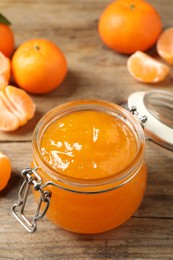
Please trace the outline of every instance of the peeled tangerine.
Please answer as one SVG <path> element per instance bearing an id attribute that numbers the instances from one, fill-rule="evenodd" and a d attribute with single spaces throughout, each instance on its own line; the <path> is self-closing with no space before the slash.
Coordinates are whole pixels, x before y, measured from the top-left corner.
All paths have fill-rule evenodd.
<path id="1" fill-rule="evenodd" d="M 1 153 L 0 154 L 0 191 L 4 189 L 6 186 L 10 178 L 11 174 L 11 164 L 9 158 L 5 155 Z"/>
<path id="2" fill-rule="evenodd" d="M 164 64 L 159 62 L 153 58 L 146 54 L 140 51 L 138 51 L 129 57 L 129 58 L 127 62 L 127 66 L 130 73 L 134 78 L 142 82 L 147 83 L 156 83 L 161 81 L 164 80 L 170 71 L 169 67 L 168 66 Z"/>
<path id="3" fill-rule="evenodd" d="M 4 86 L 8 85 L 8 83 L 10 79 L 10 71 L 11 67 L 10 60 L 5 56 L 4 55 L 1 51 L 0 53 L 0 91 Z"/>
<path id="4" fill-rule="evenodd" d="M 23 125 L 27 123 L 27 121 L 33 117 L 35 113 L 35 105 L 32 99 L 24 90 L 11 86 L 5 86 L 0 92 L 0 130 L 5 131 L 12 131 L 17 129 L 18 127 Z"/>
<path id="5" fill-rule="evenodd" d="M 173 66 L 173 27 L 172 27 L 163 31 L 159 37 L 157 43 L 157 50 L 160 56 L 170 64 L 172 64 Z"/>

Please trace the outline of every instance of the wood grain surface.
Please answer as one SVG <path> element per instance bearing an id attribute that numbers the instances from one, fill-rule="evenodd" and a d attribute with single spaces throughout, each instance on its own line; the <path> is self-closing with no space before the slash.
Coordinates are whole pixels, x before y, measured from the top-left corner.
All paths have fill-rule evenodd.
<path id="1" fill-rule="evenodd" d="M 52 93 L 41 96 L 32 95 L 37 107 L 36 116 L 27 125 L 12 133 L 6 133 L 0 132 L 0 149 L 10 157 L 13 169 L 12 176 L 6 189 L 0 193 L 0 259 L 58 259 L 62 260 L 71 259 L 89 260 L 96 259 L 173 259 L 173 160 L 153 149 L 147 143 L 146 152 L 146 160 L 148 167 L 148 183 L 146 192 L 143 202 L 133 217 L 121 227 L 106 233 L 97 235 L 77 235 L 61 229 L 55 226 L 45 218 L 38 223 L 38 231 L 33 234 L 28 234 L 13 217 L 11 211 L 11 206 L 17 199 L 17 193 L 22 181 L 20 173 L 23 168 L 30 165 L 31 157 L 31 146 L 32 133 L 36 124 L 42 115 L 54 107 L 65 102 L 76 99 L 96 98 L 114 102 L 118 104 L 123 104 L 131 93 L 137 90 L 165 89 L 173 92 L 173 66 L 170 75 L 163 83 L 153 85 L 145 85 L 134 80 L 129 74 L 126 67 L 127 57 L 116 53 L 104 46 L 99 37 L 97 30 L 99 16 L 110 0 L 24 0 L 0 0 L 0 11 L 12 21 L 12 27 L 15 33 L 16 47 L 30 38 L 46 38 L 55 42 L 65 53 L 68 63 L 68 74 L 62 85 Z M 149 2 L 155 6 L 161 16 L 164 28 L 173 26 L 173 0 L 150 0 Z M 34 213 L 35 207 L 31 194 L 29 197 L 28 212 Z M 158 58 L 155 48 L 152 48 L 148 53 Z"/>

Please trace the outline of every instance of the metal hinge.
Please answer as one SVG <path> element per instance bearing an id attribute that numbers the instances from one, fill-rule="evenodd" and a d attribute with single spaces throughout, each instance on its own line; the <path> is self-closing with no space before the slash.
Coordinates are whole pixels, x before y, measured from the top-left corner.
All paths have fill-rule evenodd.
<path id="1" fill-rule="evenodd" d="M 147 116 L 145 115 L 140 115 L 138 112 L 136 107 L 134 106 L 132 106 L 130 110 L 129 108 L 130 113 L 134 115 L 137 120 L 141 123 L 142 127 L 144 127 L 144 126 L 147 121 Z"/>

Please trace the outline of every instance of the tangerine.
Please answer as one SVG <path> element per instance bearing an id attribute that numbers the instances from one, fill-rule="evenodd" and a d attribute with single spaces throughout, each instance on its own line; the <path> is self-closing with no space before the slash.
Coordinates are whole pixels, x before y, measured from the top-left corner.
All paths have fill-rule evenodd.
<path id="1" fill-rule="evenodd" d="M 163 31 L 158 39 L 156 47 L 159 55 L 165 60 L 169 63 L 173 65 L 173 27 L 170 27 Z"/>
<path id="2" fill-rule="evenodd" d="M 27 91 L 31 93 L 40 94 L 47 93 L 53 90 L 59 86 L 65 78 L 67 71 L 67 63 L 64 55 L 62 51 L 53 43 L 45 39 L 33 39 L 21 44 L 14 54 L 12 60 L 12 72 L 15 82 L 22 88 Z"/>
<path id="3" fill-rule="evenodd" d="M 12 54 L 14 50 L 14 35 L 12 29 L 10 27 L 11 23 L 1 14 L 0 15 L 0 50 L 5 56 L 10 57 Z"/>
<path id="4" fill-rule="evenodd" d="M 4 55 L 1 51 L 0 54 L 0 90 L 9 83 L 10 78 L 10 74 L 11 66 L 9 58 L 8 58 L 5 56 Z"/>
<path id="5" fill-rule="evenodd" d="M 165 79 L 165 78 L 168 74 L 170 71 L 170 70 L 168 66 L 157 61 L 148 55 L 142 52 L 138 51 L 136 52 L 130 56 L 127 62 L 127 66 L 130 73 L 134 78 L 142 82 L 147 83 L 154 83 L 159 82 Z"/>
<path id="6" fill-rule="evenodd" d="M 17 129 L 18 127 L 23 125 L 27 123 L 27 121 L 33 117 L 35 112 L 35 105 L 33 101 L 29 95 L 23 90 L 12 86 L 7 86 L 2 90 L 0 92 L 0 130 L 5 131 L 13 131 Z"/>
<path id="7" fill-rule="evenodd" d="M 157 39 L 161 32 L 162 28 L 162 23 L 159 15 L 155 8 L 151 6 L 151 4 L 143 0 L 117 0 L 107 6 L 107 7 L 102 14 L 99 21 L 99 33 L 101 38 L 106 45 L 114 50 L 125 54 L 129 54 L 133 53 L 138 50 L 143 51 L 148 49 L 154 45 Z"/>
<path id="8" fill-rule="evenodd" d="M 11 164 L 9 158 L 7 156 L 0 152 L 0 191 L 4 189 L 6 186 L 10 178 L 11 174 Z"/>

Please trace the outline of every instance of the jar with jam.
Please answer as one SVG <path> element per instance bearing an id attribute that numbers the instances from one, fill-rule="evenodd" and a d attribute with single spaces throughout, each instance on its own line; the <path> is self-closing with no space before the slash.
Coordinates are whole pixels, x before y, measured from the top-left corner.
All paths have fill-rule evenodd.
<path id="1" fill-rule="evenodd" d="M 37 221 L 45 215 L 50 220 L 58 226 L 73 232 L 89 234 L 104 232 L 113 229 L 127 221 L 135 212 L 139 206 L 143 198 L 145 192 L 147 180 L 147 171 L 144 158 L 145 144 L 144 124 L 147 131 L 147 138 L 154 144 L 171 153 L 173 149 L 173 130 L 171 124 L 171 117 L 167 122 L 162 129 L 170 136 L 165 140 L 158 129 L 158 124 L 164 125 L 165 116 L 163 120 L 163 114 L 171 108 L 169 100 L 173 101 L 173 97 L 166 92 L 162 93 L 162 98 L 155 93 L 138 92 L 131 95 L 129 99 L 129 112 L 124 108 L 109 102 L 98 100 L 83 100 L 70 102 L 59 106 L 44 115 L 35 128 L 33 136 L 33 146 L 31 168 L 23 169 L 22 174 L 24 181 L 19 192 L 19 201 L 12 208 L 14 215 L 23 226 L 30 232 L 34 232 L 37 227 Z M 38 205 L 38 208 L 31 222 L 25 215 L 25 207 L 28 191 L 32 187 L 33 195 Z M 162 101 L 161 104 L 165 109 L 160 120 L 158 109 L 158 100 Z M 150 124 L 154 117 L 158 123 L 150 130 Z M 143 109 L 147 103 L 146 110 Z M 142 106 L 142 111 L 138 108 Z M 152 113 L 156 109 L 156 114 Z"/>

